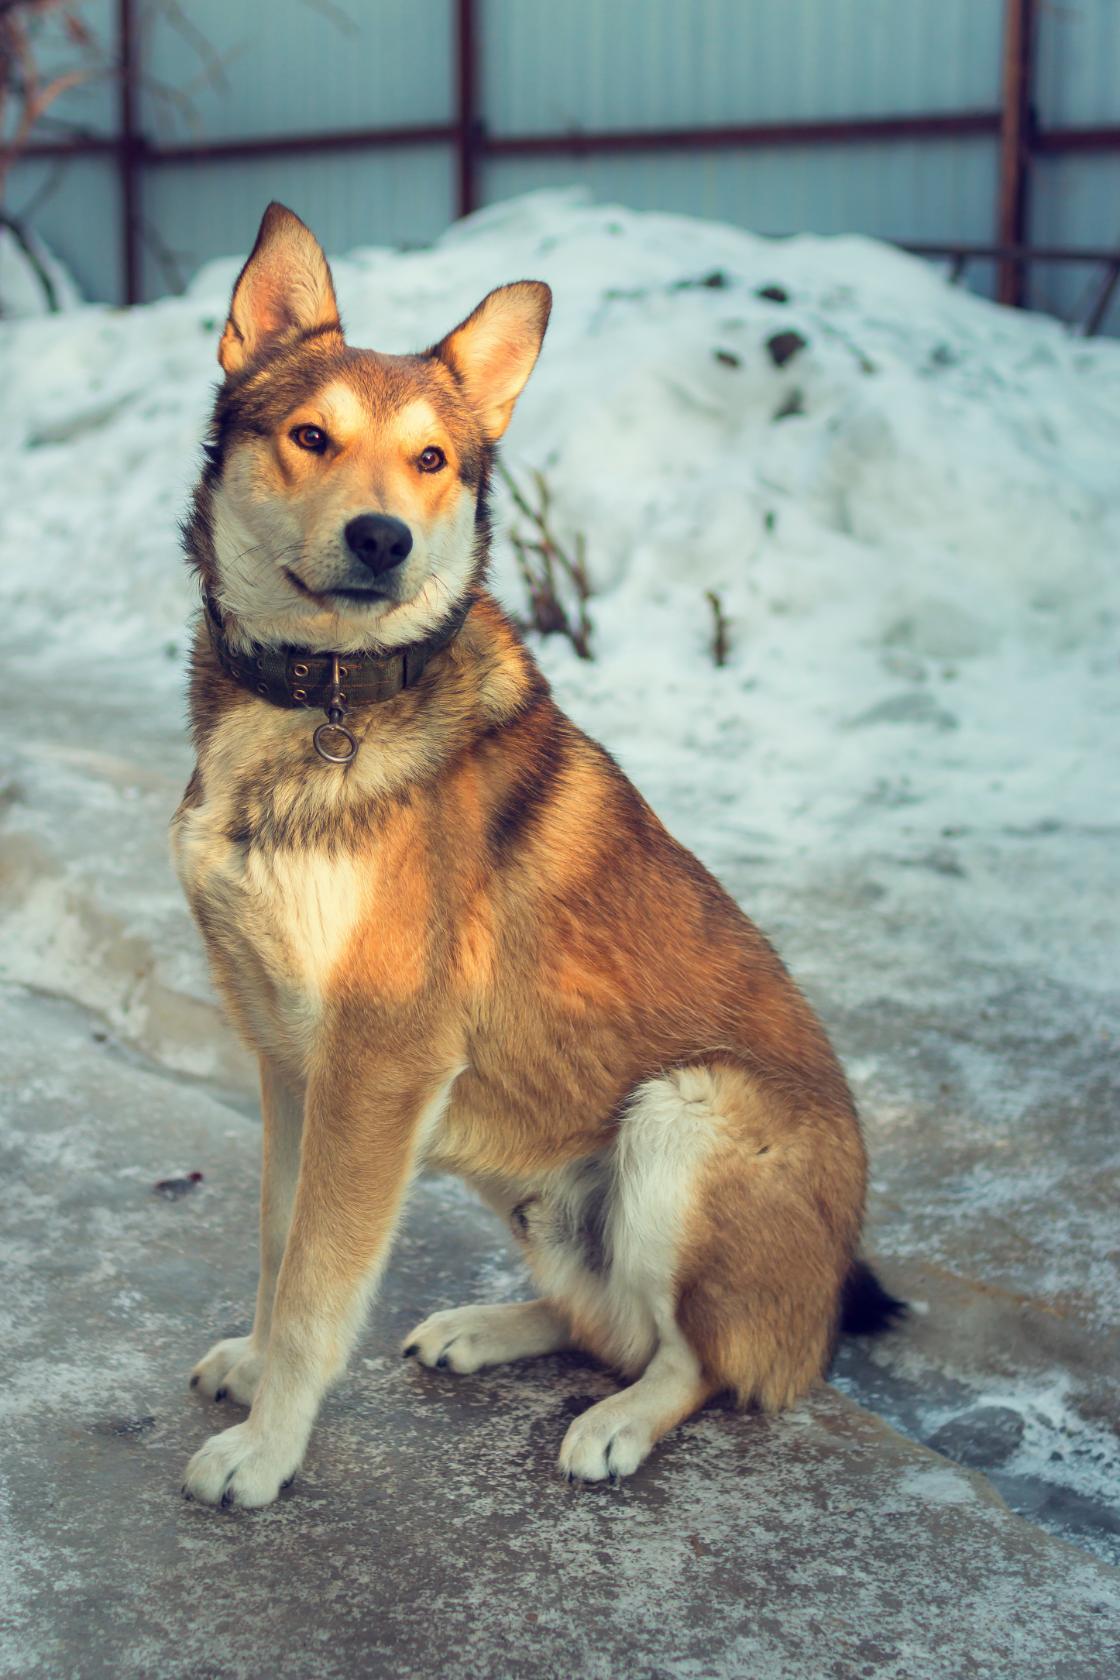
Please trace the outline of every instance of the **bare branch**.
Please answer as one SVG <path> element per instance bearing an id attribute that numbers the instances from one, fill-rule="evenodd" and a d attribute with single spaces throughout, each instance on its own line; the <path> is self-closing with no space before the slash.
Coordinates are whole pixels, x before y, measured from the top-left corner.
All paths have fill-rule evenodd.
<path id="1" fill-rule="evenodd" d="M 542 635 L 563 634 L 581 659 L 591 659 L 591 625 L 588 607 L 591 591 L 586 559 L 586 542 L 582 533 L 575 535 L 574 554 L 569 554 L 555 536 L 550 521 L 551 489 L 542 472 L 531 472 L 539 504 L 535 509 L 502 463 L 497 468 L 519 514 L 532 525 L 535 535 L 529 538 L 516 529 L 510 535 L 530 608 L 530 625 Z"/>

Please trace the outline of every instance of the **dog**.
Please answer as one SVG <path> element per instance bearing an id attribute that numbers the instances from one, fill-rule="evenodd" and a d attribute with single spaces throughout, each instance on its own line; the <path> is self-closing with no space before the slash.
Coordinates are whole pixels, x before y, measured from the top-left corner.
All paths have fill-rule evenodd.
<path id="1" fill-rule="evenodd" d="M 517 631 L 487 591 L 488 492 L 497 446 L 540 351 L 552 303 L 548 286 L 531 280 L 499 287 L 431 350 L 401 357 L 351 347 L 344 339 L 328 264 L 314 236 L 291 211 L 273 203 L 236 284 L 218 353 L 224 372 L 184 542 L 204 597 L 191 655 L 190 708 L 197 763 L 172 825 L 174 859 L 224 1002 L 259 1061 L 263 1135 L 259 1290 L 251 1334 L 217 1342 L 190 1377 L 201 1394 L 250 1408 L 247 1418 L 209 1439 L 188 1464 L 184 1493 L 210 1505 L 264 1507 L 296 1476 L 325 1387 L 343 1371 L 415 1175 L 424 1167 L 460 1174 L 508 1224 L 541 1293 L 532 1301 L 434 1312 L 406 1338 L 403 1354 L 456 1373 L 574 1348 L 596 1357 L 627 1383 L 571 1422 L 558 1456 L 568 1480 L 613 1481 L 634 1471 L 659 1439 L 719 1393 L 770 1412 L 791 1404 L 827 1371 L 839 1330 L 880 1330 L 901 1309 L 857 1254 L 867 1180 L 865 1152 L 851 1095 L 825 1033 L 770 945 L 699 862 L 669 835 L 610 756 L 565 718 Z"/>

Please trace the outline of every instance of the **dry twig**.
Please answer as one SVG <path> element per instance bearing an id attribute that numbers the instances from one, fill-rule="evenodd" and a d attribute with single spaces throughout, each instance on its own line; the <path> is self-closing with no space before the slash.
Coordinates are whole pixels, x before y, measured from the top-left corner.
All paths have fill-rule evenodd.
<path id="1" fill-rule="evenodd" d="M 567 637 L 579 657 L 588 661 L 593 657 L 590 646 L 591 628 L 588 605 L 592 593 L 586 562 L 586 545 L 583 533 L 576 533 L 571 554 L 558 541 L 551 526 L 551 492 L 543 473 L 532 472 L 539 505 L 534 508 L 506 468 L 499 463 L 498 470 L 519 514 L 531 525 L 533 536 L 525 536 L 516 526 L 510 536 L 528 598 L 531 627 L 543 635 L 561 634 Z"/>
<path id="2" fill-rule="evenodd" d="M 714 590 L 705 591 L 705 597 L 711 609 L 713 621 L 712 637 L 710 645 L 714 664 L 718 669 L 726 665 L 730 650 L 730 628 L 720 595 Z"/>

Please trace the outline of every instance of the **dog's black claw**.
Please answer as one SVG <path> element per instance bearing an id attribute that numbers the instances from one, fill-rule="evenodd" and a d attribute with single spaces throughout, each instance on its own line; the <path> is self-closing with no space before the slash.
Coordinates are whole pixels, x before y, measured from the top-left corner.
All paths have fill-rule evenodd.
<path id="1" fill-rule="evenodd" d="M 281 1483 L 281 1491 L 290 1488 L 294 1483 L 296 1479 L 295 1473 L 294 1473 Z"/>
<path id="2" fill-rule="evenodd" d="M 613 1488 L 617 1489 L 621 1484 L 621 1477 L 617 1472 L 611 1471 L 608 1476 L 609 1485 Z"/>
<path id="3" fill-rule="evenodd" d="M 402 1358 L 410 1358 L 416 1356 L 419 1351 L 419 1343 L 411 1343 L 402 1350 Z"/>
<path id="4" fill-rule="evenodd" d="M 226 1509 L 234 1508 L 236 1502 L 232 1489 L 227 1488 L 222 1494 L 220 1502 L 221 1508 Z"/>
<path id="5" fill-rule="evenodd" d="M 227 1398 L 228 1394 L 228 1389 L 223 1386 L 216 1390 L 214 1397 L 215 1402 L 221 1401 Z"/>
<path id="6" fill-rule="evenodd" d="M 450 1363 L 449 1358 L 445 1355 L 440 1355 L 436 1362 L 437 1368 L 447 1368 Z"/>
<path id="7" fill-rule="evenodd" d="M 193 1495 L 185 1484 L 181 1488 L 181 1494 L 184 1500 L 188 1502 L 193 1502 Z"/>
<path id="8" fill-rule="evenodd" d="M 569 1471 L 566 1475 L 566 1481 L 568 1485 L 572 1485 L 576 1479 L 573 1473 Z"/>
<path id="9" fill-rule="evenodd" d="M 189 1386 L 192 1390 L 198 1387 L 200 1379 L 199 1375 L 197 1373 L 192 1375 L 189 1381 Z"/>

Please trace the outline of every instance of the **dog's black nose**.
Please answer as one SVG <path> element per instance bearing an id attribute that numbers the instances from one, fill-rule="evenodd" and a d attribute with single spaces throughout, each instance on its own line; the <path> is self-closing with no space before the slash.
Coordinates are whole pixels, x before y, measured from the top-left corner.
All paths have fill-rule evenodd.
<path id="1" fill-rule="evenodd" d="M 409 554 L 413 545 L 413 538 L 409 527 L 397 518 L 382 514 L 363 514 L 347 522 L 344 533 L 347 544 L 354 556 L 377 576 L 401 563 Z"/>

